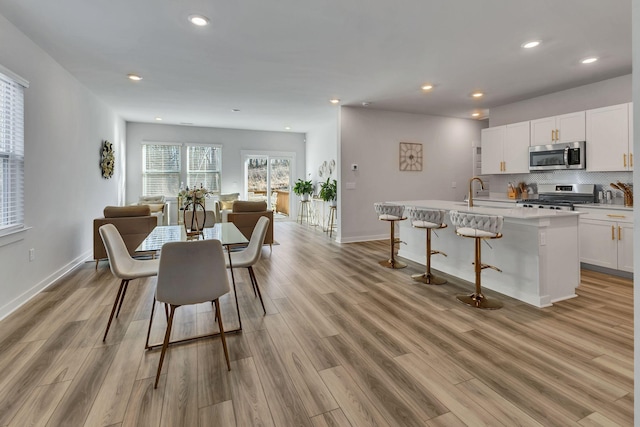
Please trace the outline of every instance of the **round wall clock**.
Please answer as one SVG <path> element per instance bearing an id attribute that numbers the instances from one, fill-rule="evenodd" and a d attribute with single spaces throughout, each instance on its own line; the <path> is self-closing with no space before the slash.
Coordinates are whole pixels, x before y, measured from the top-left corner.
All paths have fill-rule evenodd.
<path id="1" fill-rule="evenodd" d="M 399 166 L 401 171 L 422 171 L 422 144 L 416 143 L 400 142 L 399 162 Z"/>
<path id="2" fill-rule="evenodd" d="M 115 163 L 115 159 L 112 145 L 109 141 L 105 140 L 102 144 L 101 160 L 100 165 L 102 173 L 103 178 L 110 179 L 113 175 Z"/>

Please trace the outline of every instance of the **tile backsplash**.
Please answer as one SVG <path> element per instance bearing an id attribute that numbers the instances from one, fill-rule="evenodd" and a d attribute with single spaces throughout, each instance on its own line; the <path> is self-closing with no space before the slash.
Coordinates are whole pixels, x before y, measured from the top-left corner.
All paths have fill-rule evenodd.
<path id="1" fill-rule="evenodd" d="M 510 182 L 515 183 L 524 182 L 533 189 L 534 194 L 538 194 L 537 187 L 538 184 L 596 184 L 596 191 L 605 190 L 611 190 L 616 198 L 622 199 L 622 192 L 611 188 L 609 184 L 619 181 L 625 183 L 632 184 L 633 178 L 633 172 L 600 172 L 570 171 L 558 170 L 560 171 L 544 171 L 525 174 L 488 175 L 482 176 L 483 180 L 489 181 L 490 195 L 498 197 L 506 197 L 508 184 Z"/>

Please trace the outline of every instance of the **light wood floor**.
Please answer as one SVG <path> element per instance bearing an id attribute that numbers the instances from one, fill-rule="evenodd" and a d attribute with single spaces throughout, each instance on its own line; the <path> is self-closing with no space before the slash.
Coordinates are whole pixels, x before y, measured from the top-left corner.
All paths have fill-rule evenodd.
<path id="1" fill-rule="evenodd" d="M 408 275 L 419 271 L 417 265 L 392 272 L 376 264 L 388 254 L 384 242 L 336 245 L 321 231 L 291 222 L 276 222 L 275 236 L 281 244 L 265 250 L 256 272 L 269 314 L 264 316 L 258 299 L 254 297 L 246 271 L 239 272 L 239 294 L 245 332 L 228 336 L 232 371 L 227 371 L 219 338 L 170 347 L 158 390 L 152 388 L 160 351 L 143 351 L 155 279 L 132 283 L 120 314 L 103 345 L 102 336 L 117 285 L 104 261 L 96 273 L 93 263 L 86 263 L 0 323 L 0 426 L 279 426 L 477 426 L 578 426 L 633 425 L 633 322 L 632 285 L 630 281 L 584 270 L 578 297 L 541 310 L 499 295 L 506 307 L 497 311 L 480 311 L 466 307 L 453 299 L 457 292 L 472 289 L 469 284 L 452 283 L 434 288 L 412 281 Z M 215 330 L 210 304 L 178 308 L 173 337 Z M 226 329 L 237 324 L 231 294 L 221 300 Z M 164 312 L 158 309 L 153 334 L 159 342 L 165 326 Z M 484 281 L 498 273 L 484 270 Z"/>

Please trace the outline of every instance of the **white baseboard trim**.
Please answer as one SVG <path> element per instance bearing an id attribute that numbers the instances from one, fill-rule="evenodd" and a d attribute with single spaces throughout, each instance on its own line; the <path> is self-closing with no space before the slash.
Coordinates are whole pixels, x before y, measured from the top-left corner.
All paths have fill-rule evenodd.
<path id="1" fill-rule="evenodd" d="M 336 240 L 337 243 L 353 243 L 370 241 L 383 240 L 389 240 L 389 234 L 382 234 L 384 235 L 379 235 L 359 236 L 349 237 L 345 238 L 340 236 Z"/>
<path id="2" fill-rule="evenodd" d="M 0 320 L 1 320 L 8 316 L 41 292 L 53 284 L 58 280 L 81 265 L 92 255 L 90 251 L 73 260 L 56 271 L 14 299 L 0 307 Z"/>

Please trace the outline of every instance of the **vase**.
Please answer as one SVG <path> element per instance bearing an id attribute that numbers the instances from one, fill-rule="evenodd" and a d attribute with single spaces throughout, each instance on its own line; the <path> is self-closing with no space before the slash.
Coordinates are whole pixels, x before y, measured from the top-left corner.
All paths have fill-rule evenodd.
<path id="1" fill-rule="evenodd" d="M 183 213 L 183 221 L 186 235 L 188 240 L 198 239 L 203 233 L 204 224 L 206 223 L 206 211 L 204 205 L 198 201 L 194 202 L 189 202 L 185 207 Z"/>

